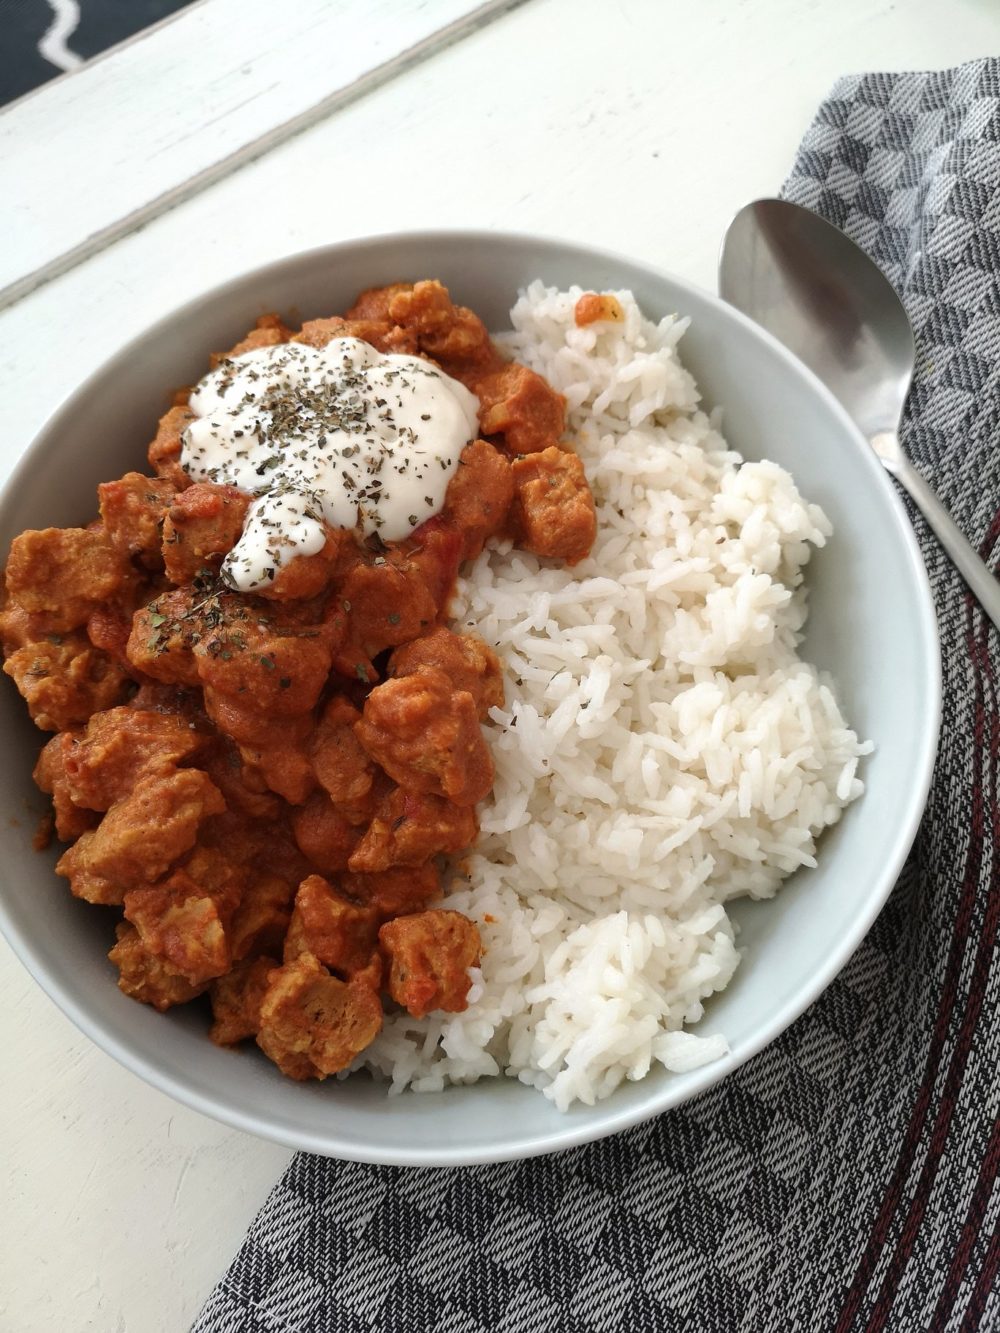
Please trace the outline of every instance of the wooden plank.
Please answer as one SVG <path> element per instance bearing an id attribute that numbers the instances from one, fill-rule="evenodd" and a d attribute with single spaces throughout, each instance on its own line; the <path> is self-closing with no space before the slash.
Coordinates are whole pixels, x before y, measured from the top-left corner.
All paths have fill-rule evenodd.
<path id="1" fill-rule="evenodd" d="M 0 252 L 0 309 L 79 263 L 358 97 L 520 4 L 522 0 L 304 0 L 278 7 L 269 0 L 212 0 L 189 9 L 74 73 L 42 88 L 0 113 L 0 195 L 8 210 L 5 244 Z"/>

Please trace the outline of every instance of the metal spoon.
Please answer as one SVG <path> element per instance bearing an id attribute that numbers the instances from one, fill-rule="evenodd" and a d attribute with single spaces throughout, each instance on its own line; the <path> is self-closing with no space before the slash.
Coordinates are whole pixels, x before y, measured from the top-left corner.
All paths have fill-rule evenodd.
<path id="1" fill-rule="evenodd" d="M 890 282 L 866 253 L 837 228 L 804 207 L 778 199 L 763 199 L 745 206 L 733 219 L 724 238 L 719 263 L 719 292 L 723 299 L 748 315 L 796 354 L 833 392 L 865 435 L 888 470 L 911 496 L 989 618 L 1000 629 L 1000 583 L 965 537 L 927 482 L 910 464 L 901 450 L 898 431 L 915 364 L 914 338 L 906 311 Z"/>

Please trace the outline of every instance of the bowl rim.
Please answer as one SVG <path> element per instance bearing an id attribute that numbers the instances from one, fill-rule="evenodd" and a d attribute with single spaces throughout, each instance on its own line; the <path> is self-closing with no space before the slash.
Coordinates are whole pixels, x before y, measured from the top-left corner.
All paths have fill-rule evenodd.
<path id="1" fill-rule="evenodd" d="M 614 1096 L 587 1109 L 587 1118 L 520 1141 L 513 1148 L 486 1144 L 479 1148 L 367 1147 L 340 1141 L 335 1123 L 322 1137 L 307 1130 L 290 1131 L 266 1117 L 194 1089 L 159 1067 L 145 1052 L 116 1037 L 84 1008 L 39 957 L 29 937 L 17 927 L 0 892 L 0 928 L 16 956 L 47 995 L 86 1037 L 128 1070 L 178 1102 L 229 1127 L 295 1149 L 346 1160 L 408 1167 L 449 1167 L 513 1161 L 573 1148 L 623 1131 L 685 1103 L 709 1089 L 771 1044 L 827 989 L 864 939 L 892 890 L 916 836 L 929 793 L 939 741 L 942 707 L 942 674 L 937 616 L 926 567 L 905 507 L 864 436 L 829 389 L 784 344 L 716 294 L 642 258 L 541 233 L 463 228 L 435 228 L 376 233 L 291 252 L 243 271 L 199 293 L 160 316 L 99 364 L 55 409 L 35 435 L 0 490 L 0 506 L 7 503 L 57 433 L 70 422 L 78 402 L 88 396 L 95 380 L 127 361 L 134 349 L 190 316 L 207 302 L 223 299 L 294 264 L 321 264 L 325 258 L 368 246 L 439 244 L 443 242 L 502 245 L 513 243 L 578 255 L 581 260 L 642 269 L 720 308 L 748 336 L 763 341 L 794 374 L 805 379 L 867 460 L 873 484 L 881 487 L 895 521 L 895 535 L 905 554 L 917 607 L 918 658 L 926 665 L 926 686 L 931 706 L 925 716 L 917 763 L 889 856 L 875 872 L 865 907 L 801 990 L 790 998 L 740 1047 L 688 1074 L 680 1095 L 668 1083 L 655 1102 L 616 1110 Z"/>

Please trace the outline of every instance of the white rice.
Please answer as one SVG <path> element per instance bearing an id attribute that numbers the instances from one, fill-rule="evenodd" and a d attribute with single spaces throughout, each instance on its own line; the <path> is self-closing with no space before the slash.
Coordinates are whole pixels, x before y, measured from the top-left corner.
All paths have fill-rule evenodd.
<path id="1" fill-rule="evenodd" d="M 625 323 L 575 327 L 572 311 L 581 289 L 559 292 L 535 282 L 516 303 L 505 347 L 567 395 L 570 438 L 585 464 L 598 507 L 598 536 L 591 556 L 570 571 L 505 545 L 489 548 L 459 585 L 452 616 L 496 647 L 505 666 L 506 703 L 485 730 L 498 768 L 493 794 L 480 807 L 482 834 L 446 904 L 478 921 L 486 950 L 465 1013 L 417 1019 L 395 1014 L 357 1064 L 391 1080 L 391 1090 L 431 1090 L 505 1073 L 539 1089 L 561 1109 L 606 1098 L 623 1079 L 641 1079 L 655 1063 L 684 1072 L 726 1052 L 725 1037 L 683 1031 L 702 1016 L 704 1000 L 726 986 L 740 960 L 725 902 L 739 895 L 768 898 L 797 867 L 815 865 L 816 838 L 863 790 L 857 759 L 870 750 L 844 722 L 830 685 L 796 655 L 806 610 L 801 571 L 832 531 L 824 512 L 801 497 L 790 474 L 770 462 L 743 463 L 698 405 L 697 388 L 676 354 L 687 320 L 645 321 L 630 293 L 619 292 Z"/>

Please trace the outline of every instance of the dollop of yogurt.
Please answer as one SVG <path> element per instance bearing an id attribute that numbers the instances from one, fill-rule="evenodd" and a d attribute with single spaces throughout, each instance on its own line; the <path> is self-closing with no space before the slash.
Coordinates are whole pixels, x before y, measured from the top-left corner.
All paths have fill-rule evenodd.
<path id="1" fill-rule="evenodd" d="M 249 509 L 241 537 L 223 564 L 223 577 L 237 590 L 248 592 L 269 586 L 280 568 L 296 556 L 319 553 L 327 540 L 323 522 L 397 542 L 439 512 L 463 447 L 477 435 L 478 399 L 468 390 L 425 359 L 383 353 L 359 339 L 339 337 L 320 349 L 294 343 L 256 349 L 227 360 L 200 382 L 189 399 L 195 417 L 182 437 L 181 464 L 192 480 L 232 485 L 256 497 Z"/>

